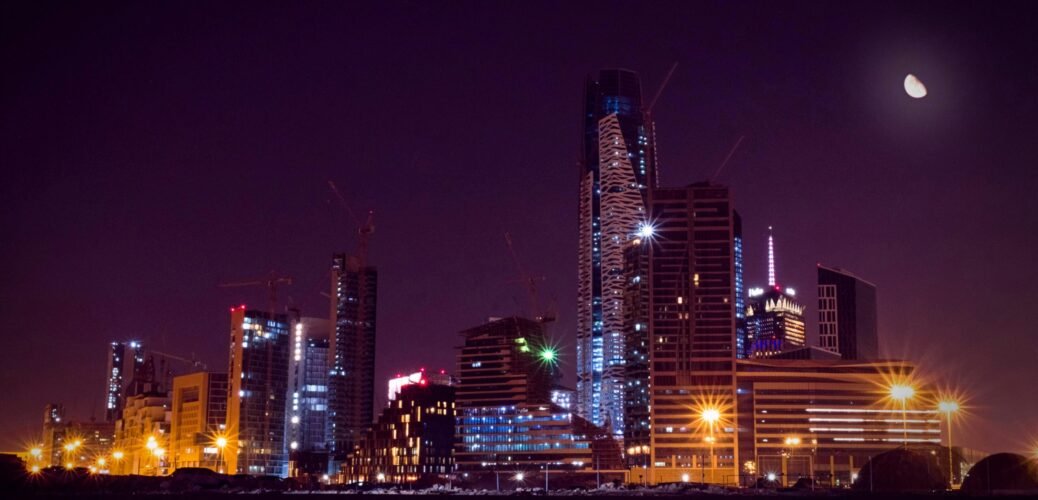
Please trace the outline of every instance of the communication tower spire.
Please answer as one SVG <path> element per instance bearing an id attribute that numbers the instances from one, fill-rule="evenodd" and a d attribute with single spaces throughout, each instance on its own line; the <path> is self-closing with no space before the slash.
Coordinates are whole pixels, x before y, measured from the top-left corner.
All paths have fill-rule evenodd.
<path id="1" fill-rule="evenodd" d="M 772 230 L 772 226 L 769 226 L 768 249 L 768 285 L 771 287 L 776 287 L 775 265 L 774 246 Z"/>

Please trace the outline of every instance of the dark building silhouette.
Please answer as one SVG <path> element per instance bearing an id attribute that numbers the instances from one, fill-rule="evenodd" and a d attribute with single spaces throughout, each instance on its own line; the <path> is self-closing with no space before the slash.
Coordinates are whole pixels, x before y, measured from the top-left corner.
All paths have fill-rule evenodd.
<path id="1" fill-rule="evenodd" d="M 431 378 L 423 378 L 417 382 L 404 386 L 383 411 L 374 425 L 359 442 L 343 467 L 346 482 L 385 483 L 432 483 L 444 478 L 454 470 L 455 407 L 454 388 L 448 385 L 434 383 Z"/>
<path id="2" fill-rule="evenodd" d="M 377 273 L 376 267 L 365 265 L 360 257 L 337 254 L 332 259 L 332 287 L 333 307 L 331 317 L 333 323 L 329 345 L 328 433 L 334 460 L 339 463 L 352 450 L 357 441 L 371 425 L 374 411 L 374 383 L 376 332 Z"/>
<path id="3" fill-rule="evenodd" d="M 583 154 L 580 169 L 578 223 L 579 236 L 578 253 L 577 396 L 577 412 L 597 426 L 609 427 L 614 434 L 622 436 L 625 348 L 623 332 L 622 293 L 625 285 L 623 275 L 623 253 L 626 245 L 644 221 L 648 188 L 655 183 L 654 136 L 651 122 L 643 108 L 639 77 L 633 72 L 621 69 L 605 69 L 586 80 L 583 128 Z"/>
<path id="4" fill-rule="evenodd" d="M 831 268 L 818 264 L 819 335 L 820 347 L 838 353 L 846 360 L 867 360 L 879 358 L 879 349 L 876 289 L 875 285 L 839 268 Z"/>

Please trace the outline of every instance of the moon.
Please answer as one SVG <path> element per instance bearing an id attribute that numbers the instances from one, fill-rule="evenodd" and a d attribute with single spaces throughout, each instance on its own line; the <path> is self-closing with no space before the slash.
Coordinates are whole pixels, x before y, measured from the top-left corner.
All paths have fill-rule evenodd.
<path id="1" fill-rule="evenodd" d="M 926 88 L 922 81 L 912 74 L 908 74 L 905 78 L 904 83 L 904 87 L 907 94 L 913 98 L 920 99 L 926 96 L 927 92 Z"/>

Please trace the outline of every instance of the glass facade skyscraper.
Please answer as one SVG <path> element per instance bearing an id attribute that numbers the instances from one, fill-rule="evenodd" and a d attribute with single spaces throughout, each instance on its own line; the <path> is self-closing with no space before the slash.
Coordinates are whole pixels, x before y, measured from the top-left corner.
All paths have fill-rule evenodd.
<path id="1" fill-rule="evenodd" d="M 224 453 L 228 471 L 245 474 L 286 476 L 288 463 L 285 439 L 285 432 L 289 367 L 289 324 L 286 316 L 240 307 L 231 308 L 231 340 L 227 412 L 227 428 L 232 437 Z"/>
<path id="2" fill-rule="evenodd" d="M 290 456 L 294 456 L 301 452 L 322 451 L 327 450 L 327 417 L 329 368 L 328 362 L 330 322 L 325 318 L 293 317 L 292 334 L 292 358 L 290 363 L 289 386 L 289 413 L 287 431 Z"/>
<path id="3" fill-rule="evenodd" d="M 577 412 L 595 425 L 609 428 L 618 437 L 622 436 L 624 423 L 623 408 L 625 352 L 623 298 L 625 285 L 623 259 L 625 247 L 645 222 L 646 190 L 655 183 L 654 141 L 651 123 L 643 111 L 640 82 L 636 73 L 621 69 L 606 69 L 586 81 L 583 129 L 583 149 L 580 176 L 578 267 Z"/>

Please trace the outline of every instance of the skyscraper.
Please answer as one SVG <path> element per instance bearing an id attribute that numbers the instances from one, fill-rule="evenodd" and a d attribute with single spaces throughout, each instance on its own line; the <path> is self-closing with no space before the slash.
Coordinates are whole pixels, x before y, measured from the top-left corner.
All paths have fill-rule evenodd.
<path id="1" fill-rule="evenodd" d="M 624 382 L 623 293 L 626 286 L 623 275 L 623 255 L 625 247 L 645 221 L 646 190 L 655 183 L 654 142 L 651 123 L 643 111 L 639 77 L 634 72 L 620 69 L 601 70 L 596 78 L 589 77 L 586 83 L 578 224 L 579 237 L 578 256 L 577 412 L 595 425 L 609 427 L 616 436 L 622 436 Z"/>
<path id="2" fill-rule="evenodd" d="M 828 267 L 818 264 L 819 327 L 820 347 L 838 353 L 846 360 L 869 360 L 877 358 L 879 354 L 877 319 L 876 286 L 842 269 Z"/>
<path id="3" fill-rule="evenodd" d="M 747 358 L 762 358 L 786 351 L 806 346 L 806 329 L 803 314 L 805 308 L 795 299 L 795 290 L 788 288 L 784 289 L 777 283 L 775 266 L 774 239 L 769 226 L 768 249 L 768 288 L 754 288 L 750 292 L 750 302 L 745 310 L 746 339 L 742 342 L 747 350 Z"/>
<path id="4" fill-rule="evenodd" d="M 330 441 L 335 460 L 339 462 L 352 450 L 354 445 L 372 423 L 374 407 L 374 380 L 376 331 L 377 269 L 372 266 L 367 266 L 361 257 L 338 254 L 333 256 L 331 294 L 334 298 L 331 312 L 332 326 L 329 350 L 329 392 L 328 413 Z"/>
<path id="5" fill-rule="evenodd" d="M 127 386 L 144 362 L 143 348 L 141 343 L 134 341 L 128 342 L 111 342 L 108 354 L 106 376 L 105 405 L 105 420 L 112 423 L 119 418 L 124 405 Z"/>
<path id="6" fill-rule="evenodd" d="M 329 367 L 328 362 L 330 323 L 327 319 L 319 318 L 299 317 L 296 309 L 297 316 L 292 319 L 292 336 L 293 354 L 290 362 L 289 385 L 289 420 L 287 432 L 287 440 L 291 455 L 297 452 L 327 451 L 327 419 Z"/>
<path id="7" fill-rule="evenodd" d="M 684 188 L 653 188 L 649 205 L 652 227 L 643 232 L 641 241 L 629 243 L 627 289 L 627 304 L 636 304 L 628 321 L 630 356 L 641 357 L 635 351 L 643 348 L 647 353 L 647 370 L 631 370 L 628 385 L 632 405 L 645 406 L 627 443 L 630 465 L 646 465 L 651 483 L 687 480 L 690 468 L 712 476 L 735 461 L 735 439 L 731 425 L 734 402 L 734 376 L 736 353 L 736 270 L 741 267 L 735 250 L 742 226 L 727 187 L 706 183 L 696 183 Z"/>
<path id="8" fill-rule="evenodd" d="M 227 429 L 232 436 L 224 452 L 228 471 L 249 474 L 287 476 L 287 460 L 285 434 L 289 364 L 289 322 L 285 315 L 247 309 L 243 306 L 231 308 L 231 338 L 227 416 Z"/>

